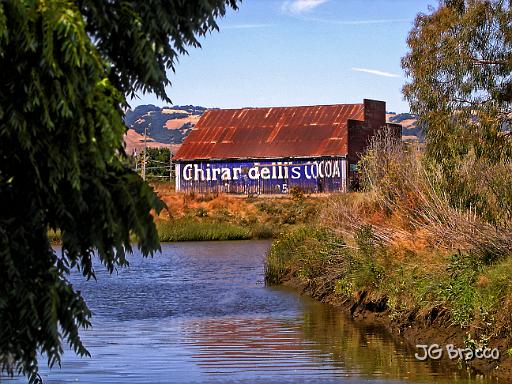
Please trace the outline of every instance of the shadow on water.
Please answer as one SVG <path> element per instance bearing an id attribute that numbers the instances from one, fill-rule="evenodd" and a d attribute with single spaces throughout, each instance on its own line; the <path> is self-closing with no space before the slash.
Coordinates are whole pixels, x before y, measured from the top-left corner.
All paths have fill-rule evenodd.
<path id="1" fill-rule="evenodd" d="M 119 271 L 118 275 L 108 276 L 98 264 L 97 281 L 86 282 L 78 276 L 73 277 L 75 287 L 81 291 L 94 313 L 93 328 L 82 333 L 84 341 L 93 356 L 89 359 L 81 359 L 68 352 L 64 356 L 62 369 L 42 369 L 43 380 L 48 383 L 74 382 L 89 383 L 339 383 L 451 383 L 486 382 L 480 378 L 461 377 L 460 373 L 433 362 L 419 362 L 414 359 L 414 352 L 389 335 L 385 330 L 349 320 L 341 311 L 284 288 L 271 288 L 263 286 L 263 261 L 270 242 L 264 241 L 167 244 L 162 245 L 163 252 L 152 259 L 144 259 L 137 255 L 130 257 L 130 267 Z"/>

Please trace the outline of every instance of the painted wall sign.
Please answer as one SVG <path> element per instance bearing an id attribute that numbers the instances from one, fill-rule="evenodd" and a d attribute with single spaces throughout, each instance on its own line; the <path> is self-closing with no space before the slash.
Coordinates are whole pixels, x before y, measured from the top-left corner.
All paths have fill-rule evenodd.
<path id="1" fill-rule="evenodd" d="M 344 191 L 346 183 L 346 160 L 342 158 L 278 161 L 266 161 L 200 162 L 181 162 L 176 165 L 177 183 L 177 190 L 186 191 L 209 192 L 254 193 L 287 193 L 291 187 L 297 186 L 306 192 L 325 192 Z"/>

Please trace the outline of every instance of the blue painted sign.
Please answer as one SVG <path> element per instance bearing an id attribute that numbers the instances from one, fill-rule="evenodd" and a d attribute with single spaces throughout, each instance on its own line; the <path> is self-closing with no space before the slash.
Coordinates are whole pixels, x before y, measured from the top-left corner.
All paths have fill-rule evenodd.
<path id="1" fill-rule="evenodd" d="M 345 191 L 346 181 L 346 160 L 342 158 L 324 158 L 320 159 L 306 159 L 283 161 L 274 161 L 266 160 L 222 162 L 218 161 L 206 162 L 179 162 L 176 166 L 177 179 L 176 180 L 177 190 L 183 191 L 210 192 L 243 193 L 247 194 L 274 193 L 288 193 L 289 189 L 295 186 L 308 193 Z"/>

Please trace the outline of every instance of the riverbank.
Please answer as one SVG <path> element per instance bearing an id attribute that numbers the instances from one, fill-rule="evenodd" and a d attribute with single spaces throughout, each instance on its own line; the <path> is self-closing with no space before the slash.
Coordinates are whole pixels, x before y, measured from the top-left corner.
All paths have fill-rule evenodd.
<path id="1" fill-rule="evenodd" d="M 322 221 L 296 229 L 274 241 L 266 261 L 266 280 L 268 284 L 282 284 L 294 287 L 318 300 L 335 305 L 357 320 L 382 325 L 393 333 L 402 337 L 412 346 L 438 344 L 444 347 L 450 343 L 461 349 L 497 348 L 501 354 L 498 361 L 477 359 L 467 362 L 457 359 L 449 360 L 445 350 L 444 358 L 459 368 L 467 368 L 508 382 L 512 377 L 512 340 L 511 336 L 512 304 L 511 287 L 512 257 L 504 257 L 491 263 L 482 262 L 469 252 L 437 248 L 416 243 L 421 239 L 410 239 L 408 244 L 384 244 L 377 239 L 370 226 L 364 226 L 355 231 L 354 236 L 343 238 L 326 226 L 325 216 Z M 336 197 L 338 204 L 363 200 L 360 195 Z"/>
<path id="2" fill-rule="evenodd" d="M 219 194 L 176 193 L 171 183 L 154 183 L 153 187 L 158 195 L 165 203 L 167 207 L 155 220 L 161 242 L 259 239 L 266 239 L 277 238 L 280 234 L 288 231 L 298 225 L 302 225 L 315 219 L 326 196 L 306 196 L 300 193 L 290 195 L 256 196 L 243 196 Z"/>
<path id="3" fill-rule="evenodd" d="M 312 195 L 308 196 L 298 192 L 288 195 L 263 195 L 257 196 L 214 194 L 176 193 L 173 184 L 167 182 L 155 183 L 151 184 L 157 194 L 167 206 L 155 219 L 160 242 L 205 241 L 215 241 L 261 239 L 270 239 L 275 238 L 295 227 L 316 220 L 320 207 L 326 199 L 326 195 Z M 59 244 L 61 240 L 60 232 L 49 231 L 48 235 L 53 244 Z"/>
<path id="4" fill-rule="evenodd" d="M 508 162 L 486 167 L 476 166 L 472 156 L 464 156 L 458 166 L 463 173 L 454 178 L 447 178 L 446 170 L 418 147 L 408 146 L 385 131 L 374 137 L 358 165 L 361 186 L 365 192 L 335 195 L 325 200 L 317 219 L 282 236 L 274 242 L 266 261 L 266 281 L 270 284 L 290 284 L 320 300 L 336 303 L 355 317 L 380 322 L 413 344 L 452 344 L 471 353 L 483 348 L 497 349 L 501 357 L 496 360 L 474 359 L 468 362 L 453 358 L 453 364 L 472 367 L 481 372 L 501 378 L 507 382 L 512 380 L 512 258 L 512 217 L 509 203 L 512 168 Z"/>

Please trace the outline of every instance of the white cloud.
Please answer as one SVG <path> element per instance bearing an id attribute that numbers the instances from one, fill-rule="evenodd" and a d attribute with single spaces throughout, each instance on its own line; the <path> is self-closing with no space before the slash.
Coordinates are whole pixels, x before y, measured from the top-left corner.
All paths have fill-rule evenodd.
<path id="1" fill-rule="evenodd" d="M 329 0 L 293 0 L 291 1 L 285 1 L 281 8 L 284 13 L 289 13 L 297 15 L 309 12 L 316 8 Z"/>
<path id="2" fill-rule="evenodd" d="M 352 71 L 361 72 L 367 73 L 380 76 L 396 78 L 394 77 L 400 77 L 400 75 L 378 70 L 372 69 L 363 68 L 359 68 L 355 67 L 356 68 L 351 68 Z"/>

